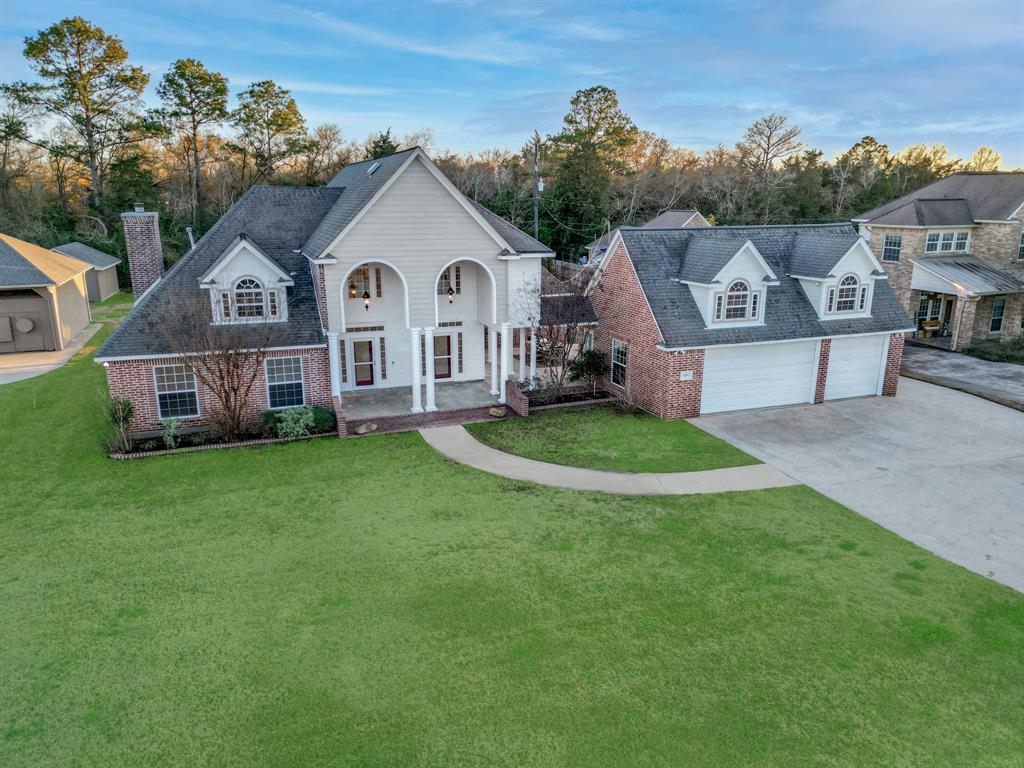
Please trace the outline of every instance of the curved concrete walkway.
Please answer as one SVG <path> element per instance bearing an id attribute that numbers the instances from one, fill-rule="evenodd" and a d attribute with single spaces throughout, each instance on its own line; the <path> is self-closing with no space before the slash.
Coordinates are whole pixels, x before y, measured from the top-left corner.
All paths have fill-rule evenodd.
<path id="1" fill-rule="evenodd" d="M 798 481 L 766 464 L 680 473 L 626 473 L 594 470 L 547 463 L 512 455 L 489 447 L 476 440 L 460 425 L 420 429 L 420 433 L 428 444 L 450 459 L 502 477 L 569 489 L 631 495 L 676 495 L 743 491 L 797 485 Z"/>

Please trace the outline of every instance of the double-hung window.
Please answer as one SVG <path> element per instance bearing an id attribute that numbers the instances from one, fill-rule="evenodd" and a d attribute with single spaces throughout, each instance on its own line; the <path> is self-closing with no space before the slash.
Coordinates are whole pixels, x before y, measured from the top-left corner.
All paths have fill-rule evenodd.
<path id="1" fill-rule="evenodd" d="M 966 231 L 945 231 L 943 232 L 928 232 L 925 251 L 929 253 L 940 252 L 965 252 L 968 247 L 969 233 Z"/>
<path id="2" fill-rule="evenodd" d="M 898 262 L 900 257 L 902 242 L 902 234 L 885 234 L 882 253 L 882 261 L 887 262 Z"/>
<path id="3" fill-rule="evenodd" d="M 195 417 L 199 415 L 197 386 L 195 374 L 185 365 L 178 364 L 154 367 L 154 373 L 159 419 Z"/>
<path id="4" fill-rule="evenodd" d="M 274 409 L 280 409 L 304 405 L 302 361 L 300 355 L 291 357 L 281 357 L 267 358 L 265 362 L 269 408 Z"/>
<path id="5" fill-rule="evenodd" d="M 626 382 L 628 355 L 628 343 L 613 338 L 611 344 L 612 353 L 611 356 L 611 381 L 615 386 L 624 387 Z"/>
<path id="6" fill-rule="evenodd" d="M 1006 304 L 1006 296 L 997 296 L 993 298 L 992 313 L 990 323 L 990 333 L 998 333 L 1002 331 L 1004 317 Z"/>

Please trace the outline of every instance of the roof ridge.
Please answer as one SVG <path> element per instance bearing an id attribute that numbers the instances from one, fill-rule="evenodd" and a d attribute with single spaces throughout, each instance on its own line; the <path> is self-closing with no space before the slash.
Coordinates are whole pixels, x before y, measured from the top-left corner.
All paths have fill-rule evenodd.
<path id="1" fill-rule="evenodd" d="M 349 163 L 342 169 L 367 163 L 371 163 L 386 158 L 423 148 L 419 145 L 415 145 L 409 148 L 396 150 L 393 152 L 373 158 L 369 158 L 362 160 Z"/>

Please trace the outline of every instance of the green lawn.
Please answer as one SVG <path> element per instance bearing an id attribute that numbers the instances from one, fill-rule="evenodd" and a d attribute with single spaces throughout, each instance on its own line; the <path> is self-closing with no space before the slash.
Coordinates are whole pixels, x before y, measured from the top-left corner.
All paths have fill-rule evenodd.
<path id="1" fill-rule="evenodd" d="M 503 451 L 533 459 L 567 465 L 624 472 L 682 472 L 760 463 L 738 449 L 684 421 L 666 421 L 644 413 L 626 414 L 611 406 L 578 409 L 554 409 L 536 412 L 525 420 L 510 420 L 469 425 L 467 429 L 481 442 Z"/>
<path id="2" fill-rule="evenodd" d="M 116 463 L 102 455 L 101 370 L 81 355 L 62 370 L 0 389 L 0 766 L 852 766 L 1020 766 L 1024 747 L 1024 597 L 930 555 L 806 488 L 675 498 L 610 497 L 543 488 L 497 478 L 445 461 L 413 433 L 212 452 Z"/>

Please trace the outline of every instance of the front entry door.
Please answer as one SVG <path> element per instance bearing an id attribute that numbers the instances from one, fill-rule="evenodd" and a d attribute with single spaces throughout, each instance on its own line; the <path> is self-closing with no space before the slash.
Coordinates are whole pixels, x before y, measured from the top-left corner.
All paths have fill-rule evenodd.
<path id="1" fill-rule="evenodd" d="M 435 336 L 433 341 L 434 347 L 434 371 L 435 379 L 446 379 L 451 378 L 452 373 L 451 360 L 451 337 L 447 335 L 442 336 Z"/>
<path id="2" fill-rule="evenodd" d="M 372 340 L 353 341 L 354 376 L 356 386 L 365 386 L 374 384 L 373 345 Z"/>

